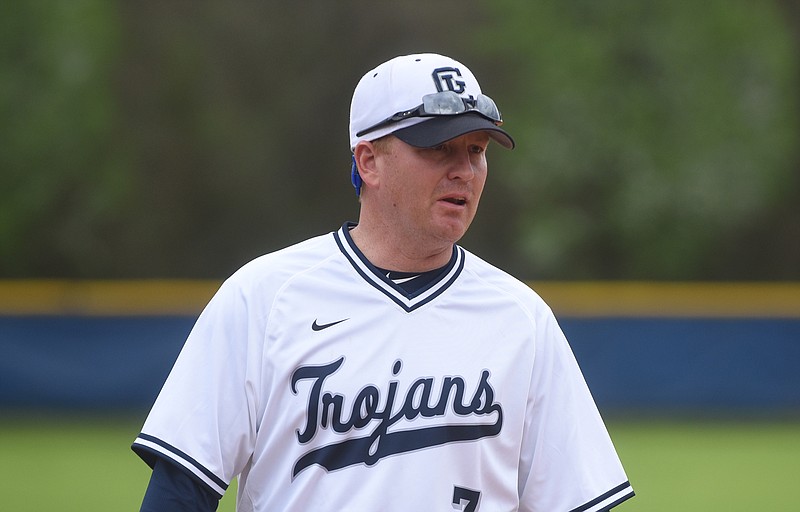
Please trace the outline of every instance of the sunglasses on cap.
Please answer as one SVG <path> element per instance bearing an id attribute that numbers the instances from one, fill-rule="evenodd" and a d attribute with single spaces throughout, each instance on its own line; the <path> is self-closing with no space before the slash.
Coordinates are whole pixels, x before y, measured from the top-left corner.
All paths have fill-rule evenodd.
<path id="1" fill-rule="evenodd" d="M 499 111 L 494 101 L 486 95 L 480 94 L 475 98 L 465 98 L 452 91 L 444 91 L 422 96 L 422 104 L 410 110 L 398 112 L 375 124 L 359 132 L 355 135 L 359 137 L 390 124 L 414 117 L 426 117 L 456 115 L 471 112 L 475 112 L 491 120 L 499 127 L 503 122 Z"/>

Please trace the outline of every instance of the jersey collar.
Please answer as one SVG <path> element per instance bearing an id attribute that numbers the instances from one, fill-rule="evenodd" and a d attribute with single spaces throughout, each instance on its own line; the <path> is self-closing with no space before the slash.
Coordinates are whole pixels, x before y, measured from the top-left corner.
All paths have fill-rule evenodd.
<path id="1" fill-rule="evenodd" d="M 381 292 L 406 311 L 410 312 L 433 300 L 445 291 L 457 278 L 463 269 L 465 256 L 465 252 L 460 246 L 454 245 L 452 255 L 448 263 L 441 272 L 440 277 L 419 290 L 409 293 L 393 282 L 367 259 L 353 241 L 349 232 L 357 223 L 347 222 L 333 235 L 340 250 L 356 271 L 366 282 Z"/>

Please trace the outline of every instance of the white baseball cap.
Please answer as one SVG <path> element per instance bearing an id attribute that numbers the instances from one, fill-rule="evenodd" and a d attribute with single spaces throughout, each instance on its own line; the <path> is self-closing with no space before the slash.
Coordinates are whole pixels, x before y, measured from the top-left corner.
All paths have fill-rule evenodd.
<path id="1" fill-rule="evenodd" d="M 493 139 L 506 148 L 512 149 L 515 143 L 511 137 L 499 127 L 502 123 L 499 111 L 492 100 L 482 93 L 476 78 L 468 68 L 459 62 L 446 56 L 430 53 L 397 56 L 365 74 L 356 86 L 351 103 L 349 132 L 351 150 L 362 140 L 370 141 L 392 134 L 409 144 L 419 147 L 432 147 L 459 136 L 476 131 L 486 131 Z"/>

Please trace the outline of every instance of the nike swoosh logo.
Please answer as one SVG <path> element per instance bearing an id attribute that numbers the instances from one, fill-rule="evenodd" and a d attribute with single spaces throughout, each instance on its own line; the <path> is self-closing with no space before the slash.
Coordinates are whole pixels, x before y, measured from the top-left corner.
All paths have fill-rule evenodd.
<path id="1" fill-rule="evenodd" d="M 347 320 L 349 320 L 349 318 L 345 318 L 347 319 L 344 319 L 329 323 L 325 324 L 318 324 L 316 318 L 313 323 L 311 327 L 313 331 L 320 331 L 338 324 L 343 322 Z"/>

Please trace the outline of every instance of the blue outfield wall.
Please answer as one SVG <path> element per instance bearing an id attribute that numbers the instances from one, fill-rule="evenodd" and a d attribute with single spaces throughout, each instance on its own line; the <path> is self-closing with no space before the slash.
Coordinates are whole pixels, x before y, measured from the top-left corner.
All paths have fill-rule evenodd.
<path id="1" fill-rule="evenodd" d="M 552 306 L 602 410 L 641 413 L 684 412 L 706 414 L 800 414 L 800 287 L 689 287 L 639 284 L 568 284 L 546 283 L 536 288 Z M 88 287 L 84 284 L 15 282 L 0 288 L 0 409 L 70 410 L 74 409 L 127 410 L 148 408 L 156 396 L 196 318 L 200 305 L 206 302 L 218 283 L 96 283 Z M 136 299 L 159 296 L 158 303 L 147 305 L 152 299 Z M 599 298 L 615 297 L 613 304 Z"/>
<path id="2" fill-rule="evenodd" d="M 0 408 L 61 410 L 78 409 L 112 409 L 119 410 L 144 408 L 154 400 L 194 322 L 195 317 L 146 317 L 39 316 L 11 317 L 0 317 L 0 346 L 4 355 L 0 360 Z"/>
<path id="3" fill-rule="evenodd" d="M 600 318 L 586 319 L 568 318 L 561 321 L 562 328 L 569 339 L 597 402 L 603 409 L 660 413 L 667 411 L 686 411 L 708 414 L 735 412 L 760 413 L 800 413 L 800 319 L 660 318 Z"/>

